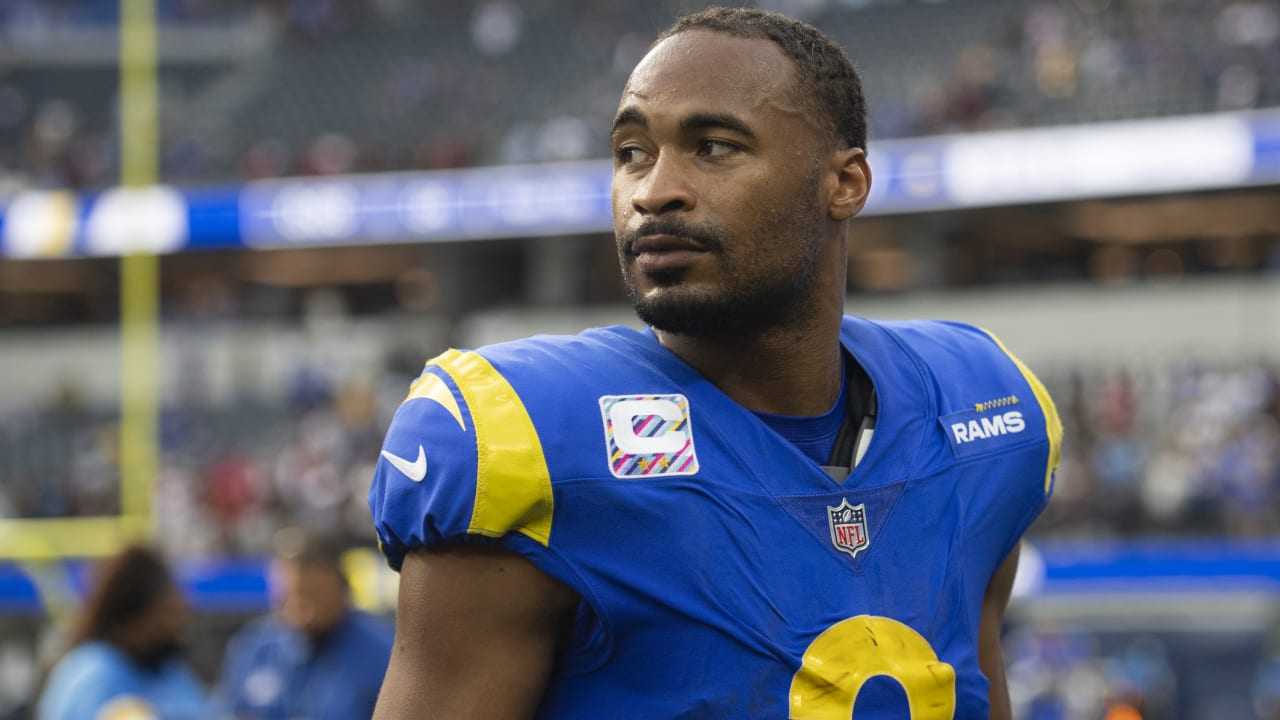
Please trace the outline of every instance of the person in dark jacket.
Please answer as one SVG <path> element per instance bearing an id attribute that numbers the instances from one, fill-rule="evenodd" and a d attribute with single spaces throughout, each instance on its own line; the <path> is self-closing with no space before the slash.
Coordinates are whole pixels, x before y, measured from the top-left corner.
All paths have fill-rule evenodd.
<path id="1" fill-rule="evenodd" d="M 352 606 L 347 582 L 341 568 L 339 548 L 324 536 L 289 527 L 278 534 L 269 576 L 275 612 L 252 621 L 231 638 L 225 653 L 219 683 L 219 694 L 239 720 L 346 720 L 371 717 L 391 651 L 393 631 L 389 624 Z"/>

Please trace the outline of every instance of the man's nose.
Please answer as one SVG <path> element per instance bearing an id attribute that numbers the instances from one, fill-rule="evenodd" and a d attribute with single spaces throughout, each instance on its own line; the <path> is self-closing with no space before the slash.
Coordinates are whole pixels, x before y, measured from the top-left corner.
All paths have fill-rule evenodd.
<path id="1" fill-rule="evenodd" d="M 637 185 L 631 199 L 633 207 L 641 216 L 654 216 L 672 212 L 692 210 L 696 203 L 696 196 L 689 184 L 686 173 L 679 158 L 669 153 L 661 153 Z"/>

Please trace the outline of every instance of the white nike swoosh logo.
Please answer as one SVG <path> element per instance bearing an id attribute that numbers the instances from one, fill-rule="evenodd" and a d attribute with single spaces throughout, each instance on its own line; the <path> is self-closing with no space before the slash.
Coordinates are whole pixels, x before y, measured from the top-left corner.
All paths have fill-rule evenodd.
<path id="1" fill-rule="evenodd" d="M 417 459 L 412 462 L 389 452 L 385 450 L 381 451 L 381 455 L 413 482 L 421 482 L 425 479 L 427 468 L 427 462 L 423 446 L 419 444 Z"/>

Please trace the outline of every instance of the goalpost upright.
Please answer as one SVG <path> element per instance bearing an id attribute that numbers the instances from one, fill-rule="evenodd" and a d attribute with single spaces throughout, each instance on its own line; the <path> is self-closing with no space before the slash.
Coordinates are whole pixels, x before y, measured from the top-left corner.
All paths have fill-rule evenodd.
<path id="1" fill-rule="evenodd" d="M 121 378 L 119 451 L 120 513 L 113 516 L 53 518 L 11 518 L 0 520 L 0 558 L 20 562 L 28 569 L 43 594 L 47 594 L 49 574 L 54 564 L 68 557 L 96 557 L 116 551 L 124 541 L 148 536 L 152 530 L 152 502 L 159 465 L 158 412 L 159 259 L 153 251 L 142 249 L 125 252 L 120 259 L 120 324 Z M 122 187 L 145 188 L 158 182 L 157 22 L 155 0 L 120 0 L 120 68 L 119 133 Z M 45 597 L 46 607 L 54 612 L 65 604 L 66 598 Z"/>

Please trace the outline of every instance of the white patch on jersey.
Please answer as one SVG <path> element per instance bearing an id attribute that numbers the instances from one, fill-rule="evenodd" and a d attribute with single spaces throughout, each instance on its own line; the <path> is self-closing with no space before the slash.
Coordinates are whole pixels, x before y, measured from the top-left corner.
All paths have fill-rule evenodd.
<path id="1" fill-rule="evenodd" d="M 619 478 L 691 475 L 699 471 L 694 447 L 688 400 L 681 394 L 664 395 L 602 396 L 599 401 L 605 429 L 607 457 L 611 473 Z"/>

